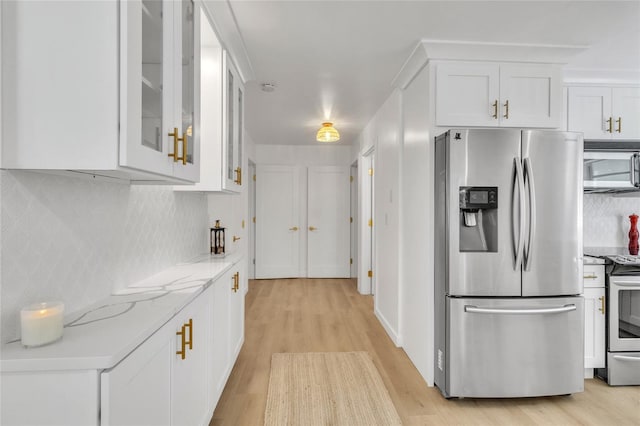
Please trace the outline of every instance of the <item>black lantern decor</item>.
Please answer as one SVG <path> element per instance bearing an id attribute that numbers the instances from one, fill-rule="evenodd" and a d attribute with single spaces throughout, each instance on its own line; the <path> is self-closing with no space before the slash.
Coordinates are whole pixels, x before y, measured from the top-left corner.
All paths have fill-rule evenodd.
<path id="1" fill-rule="evenodd" d="M 216 220 L 214 227 L 210 229 L 210 243 L 211 253 L 215 255 L 224 255 L 225 251 L 225 228 L 220 225 L 220 220 Z"/>

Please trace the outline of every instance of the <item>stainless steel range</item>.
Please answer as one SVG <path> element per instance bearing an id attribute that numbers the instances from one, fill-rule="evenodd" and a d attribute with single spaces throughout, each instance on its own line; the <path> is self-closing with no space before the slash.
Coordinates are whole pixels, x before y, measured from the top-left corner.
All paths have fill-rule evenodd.
<path id="1" fill-rule="evenodd" d="M 607 347 L 606 368 L 596 370 L 596 374 L 607 381 L 611 385 L 640 385 L 640 256 L 630 256 L 625 248 L 586 250 L 586 254 L 599 256 L 609 260 L 606 269 L 607 316 Z"/>

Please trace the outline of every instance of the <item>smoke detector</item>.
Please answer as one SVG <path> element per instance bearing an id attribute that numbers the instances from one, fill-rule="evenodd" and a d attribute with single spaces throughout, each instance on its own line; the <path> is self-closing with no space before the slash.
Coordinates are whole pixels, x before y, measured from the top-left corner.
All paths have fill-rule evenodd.
<path id="1" fill-rule="evenodd" d="M 269 93 L 274 91 L 276 87 L 276 84 L 271 82 L 263 82 L 265 83 L 261 83 L 261 89 L 264 93 L 265 92 Z"/>

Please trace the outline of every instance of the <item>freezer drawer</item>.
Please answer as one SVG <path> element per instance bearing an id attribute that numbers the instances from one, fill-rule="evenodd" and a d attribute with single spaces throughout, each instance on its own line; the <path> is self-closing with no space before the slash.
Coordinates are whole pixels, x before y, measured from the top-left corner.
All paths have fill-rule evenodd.
<path id="1" fill-rule="evenodd" d="M 640 352 L 607 352 L 607 380 L 609 385 L 640 385 Z"/>
<path id="2" fill-rule="evenodd" d="M 566 394 L 584 391 L 583 371 L 584 357 L 584 301 L 582 297 L 557 297 L 553 298 L 514 298 L 510 299 L 486 298 L 448 298 L 447 353 L 445 359 L 445 375 L 446 385 L 445 396 L 458 397 L 523 397 Z"/>

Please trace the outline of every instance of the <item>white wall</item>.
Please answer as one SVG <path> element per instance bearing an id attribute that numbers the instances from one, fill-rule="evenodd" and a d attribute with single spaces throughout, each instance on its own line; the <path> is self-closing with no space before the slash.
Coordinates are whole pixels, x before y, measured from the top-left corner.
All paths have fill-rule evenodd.
<path id="1" fill-rule="evenodd" d="M 377 143 L 375 149 L 374 180 L 374 207 L 373 224 L 375 244 L 374 253 L 374 312 L 396 345 L 400 345 L 399 326 L 399 246 L 400 224 L 400 181 L 402 130 L 401 95 L 399 91 L 394 91 L 375 116 L 375 131 Z"/>
<path id="2" fill-rule="evenodd" d="M 403 144 L 403 158 L 401 188 L 402 205 L 401 214 L 400 277 L 401 298 L 400 327 L 402 346 L 413 363 L 428 383 L 433 384 L 433 324 L 434 320 L 433 251 L 433 198 L 434 176 L 433 155 L 434 151 L 433 136 L 429 127 L 429 69 L 423 69 L 403 92 L 404 137 Z"/>
<path id="3" fill-rule="evenodd" d="M 174 192 L 170 186 L 133 186 L 95 181 L 87 179 L 19 171 L 0 171 L 1 209 L 2 232 L 1 237 L 2 256 L 1 261 L 1 341 L 5 342 L 18 337 L 19 311 L 22 306 L 41 301 L 59 300 L 64 302 L 66 311 L 71 312 L 109 295 L 112 291 L 149 276 L 182 261 L 192 258 L 208 250 L 206 199 L 201 193 Z"/>
<path id="4" fill-rule="evenodd" d="M 255 147 L 255 163 L 262 165 L 288 165 L 309 166 L 340 165 L 347 166 L 351 164 L 352 160 L 351 152 L 352 148 L 348 145 L 339 145 L 325 144 L 298 146 L 288 145 L 261 145 L 257 144 Z"/>
<path id="5" fill-rule="evenodd" d="M 583 212 L 584 220 L 583 227 L 583 239 L 585 247 L 628 247 L 628 235 L 630 223 L 628 216 L 634 213 L 640 216 L 640 196 L 637 195 L 632 197 L 627 196 L 623 197 L 600 194 L 584 194 L 583 205 L 584 205 Z"/>

